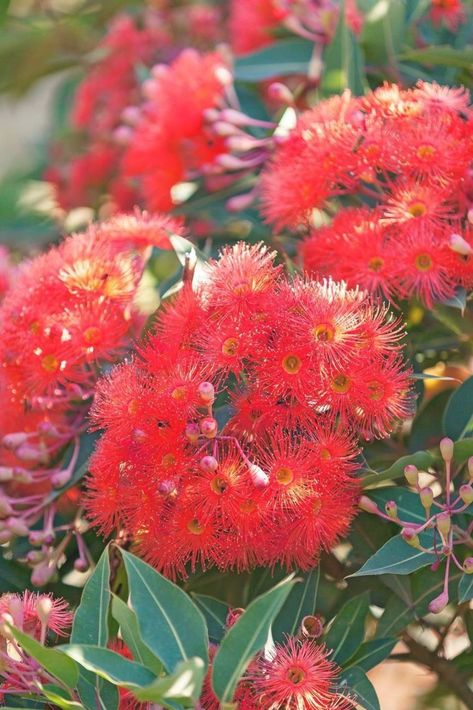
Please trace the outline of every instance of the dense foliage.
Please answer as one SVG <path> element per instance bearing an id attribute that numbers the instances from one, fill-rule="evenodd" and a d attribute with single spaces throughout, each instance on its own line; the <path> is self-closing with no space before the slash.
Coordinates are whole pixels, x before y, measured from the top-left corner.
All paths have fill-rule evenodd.
<path id="1" fill-rule="evenodd" d="M 29 170 L 5 176 L 0 193 L 0 393 L 0 703 L 7 708 L 263 710 L 380 710 L 372 670 L 394 661 L 413 661 L 433 671 L 438 681 L 421 701 L 426 708 L 473 707 L 473 321 L 470 292 L 473 288 L 473 6 L 468 0 L 168 0 L 89 2 L 9 0 L 0 9 L 0 91 L 11 100 L 43 86 L 45 76 L 58 76 L 50 133 Z"/>

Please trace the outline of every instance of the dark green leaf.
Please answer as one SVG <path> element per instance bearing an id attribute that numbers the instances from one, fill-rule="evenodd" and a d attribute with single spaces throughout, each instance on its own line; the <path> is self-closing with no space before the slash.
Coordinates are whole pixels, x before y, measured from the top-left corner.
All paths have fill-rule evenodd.
<path id="1" fill-rule="evenodd" d="M 342 665 L 353 656 L 362 643 L 365 635 L 365 621 L 369 608 L 369 593 L 364 594 L 353 598 L 346 602 L 334 619 L 325 637 L 325 642 L 329 648 L 333 650 L 331 657 L 338 665 Z"/>
<path id="2" fill-rule="evenodd" d="M 354 667 L 340 673 L 341 688 L 343 691 L 346 687 L 348 690 L 347 694 L 354 695 L 361 706 L 366 710 L 380 710 L 379 701 L 375 690 L 373 686 L 362 669 L 357 667 Z"/>
<path id="3" fill-rule="evenodd" d="M 66 657 L 56 649 L 45 647 L 28 635 L 14 627 L 10 627 L 11 633 L 24 650 L 54 677 L 71 689 L 75 687 L 78 679 L 78 669 L 75 663 L 72 659 Z"/>
<path id="4" fill-rule="evenodd" d="M 237 684 L 252 658 L 268 641 L 271 625 L 285 601 L 294 583 L 293 575 L 291 575 L 264 594 L 252 601 L 246 610 L 229 630 L 220 645 L 213 663 L 212 682 L 214 690 L 217 696 L 223 703 L 231 701 Z"/>
<path id="5" fill-rule="evenodd" d="M 356 666 L 366 672 L 375 667 L 389 656 L 397 642 L 397 639 L 391 638 L 379 638 L 374 640 L 363 643 L 355 654 L 349 660 L 343 667 L 347 669 Z"/>
<path id="6" fill-rule="evenodd" d="M 410 49 L 402 53 L 398 58 L 403 61 L 413 61 L 426 66 L 433 65 L 437 65 L 453 67 L 470 71 L 473 65 L 473 47 L 469 46 L 459 50 L 447 45 L 436 46 L 431 46 L 420 49 Z"/>
<path id="7" fill-rule="evenodd" d="M 114 684 L 129 687 L 140 687 L 152 683 L 156 677 L 149 669 L 133 661 L 128 660 L 119 654 L 106 648 L 85 644 L 69 644 L 56 647 L 66 656 L 73 659 L 83 667 Z"/>
<path id="8" fill-rule="evenodd" d="M 274 622 L 272 628 L 272 634 L 275 642 L 280 642 L 284 640 L 285 634 L 292 636 L 297 635 L 302 619 L 306 616 L 315 614 L 316 608 L 316 603 L 320 574 L 320 567 L 314 569 L 309 573 L 305 574 L 302 581 L 295 584 Z"/>
<path id="9" fill-rule="evenodd" d="M 395 501 L 398 511 L 398 516 L 401 520 L 409 522 L 422 523 L 426 522 L 425 510 L 420 501 L 419 495 L 405 488 L 390 486 L 369 491 L 369 497 L 377 504 L 380 509 L 384 511 L 385 504 L 390 501 Z"/>
<path id="10" fill-rule="evenodd" d="M 234 76 L 237 81 L 258 82 L 279 76 L 285 76 L 293 74 L 300 74 L 307 75 L 314 47 L 312 43 L 303 39 L 288 39 L 273 43 L 269 46 L 235 60 Z"/>
<path id="11" fill-rule="evenodd" d="M 206 663 L 208 655 L 208 635 L 204 619 L 201 613 L 185 592 L 165 578 L 144 562 L 130 553 L 121 550 L 128 577 L 131 606 L 137 617 L 142 640 L 170 671 L 182 660 L 186 661 L 193 657 L 202 658 Z"/>
<path id="12" fill-rule="evenodd" d="M 440 392 L 425 404 L 415 418 L 413 422 L 409 439 L 409 451 L 414 452 L 434 446 L 439 442 L 443 435 L 441 415 L 445 408 L 448 400 L 451 394 L 451 389 Z"/>
<path id="13" fill-rule="evenodd" d="M 359 570 L 349 577 L 356 577 L 386 574 L 395 574 L 404 575 L 431 564 L 436 560 L 434 556 L 416 549 L 405 542 L 400 535 L 397 535 L 386 542 L 372 557 L 371 556 Z M 419 537 L 421 544 L 428 549 L 433 549 L 432 535 L 428 533 L 421 533 Z"/>
<path id="14" fill-rule="evenodd" d="M 210 640 L 219 644 L 226 632 L 226 620 L 229 610 L 229 606 L 222 601 L 209 596 L 192 593 L 192 597 L 203 614 L 206 621 Z"/>
<path id="15" fill-rule="evenodd" d="M 193 658 L 178 664 L 174 673 L 165 677 L 156 679 L 153 683 L 148 686 L 132 691 L 137 699 L 144 702 L 146 701 L 160 704 L 166 707 L 175 708 L 177 702 L 185 707 L 190 707 L 194 708 L 201 693 L 202 686 L 205 675 L 205 665 L 203 660 L 199 658 Z"/>
<path id="16" fill-rule="evenodd" d="M 434 456 L 429 452 L 423 450 L 418 452 L 402 457 L 388 468 L 378 473 L 368 472 L 362 479 L 362 485 L 365 487 L 385 481 L 390 480 L 394 480 L 403 476 L 405 466 L 409 464 L 415 465 L 420 469 L 428 469 L 435 461 Z"/>
<path id="17" fill-rule="evenodd" d="M 406 20 L 404 3 L 399 0 L 379 0 L 365 17 L 362 31 L 361 42 L 370 63 L 378 65 L 385 65 L 396 66 L 396 57 L 405 39 Z"/>
<path id="18" fill-rule="evenodd" d="M 473 599 L 473 574 L 463 574 L 460 580 L 458 588 L 458 597 L 459 604 Z"/>
<path id="19" fill-rule="evenodd" d="M 445 411 L 443 419 L 443 427 L 445 434 L 454 440 L 472 436 L 473 432 L 473 414 L 472 410 L 473 394 L 473 375 L 453 392 L 450 398 Z"/>
<path id="20" fill-rule="evenodd" d="M 136 615 L 124 601 L 113 594 L 112 599 L 112 614 L 119 624 L 122 638 L 133 655 L 134 660 L 145 666 L 153 672 L 157 677 L 162 671 L 162 664 L 143 642 L 140 636 L 138 622 Z"/>
<path id="21" fill-rule="evenodd" d="M 467 295 L 467 290 L 461 287 L 457 287 L 455 290 L 455 294 L 450 298 L 441 302 L 445 305 L 455 308 L 459 309 L 463 314 L 466 307 Z"/>

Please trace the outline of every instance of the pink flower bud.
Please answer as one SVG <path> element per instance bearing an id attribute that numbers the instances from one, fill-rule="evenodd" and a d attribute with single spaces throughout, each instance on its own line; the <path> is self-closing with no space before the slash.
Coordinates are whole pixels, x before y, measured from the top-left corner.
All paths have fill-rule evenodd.
<path id="1" fill-rule="evenodd" d="M 10 467 L 0 466 L 0 483 L 8 482 L 12 480 L 13 479 L 13 475 L 14 469 Z"/>
<path id="2" fill-rule="evenodd" d="M 421 502 L 423 506 L 426 510 L 430 510 L 433 502 L 433 492 L 430 487 L 426 487 L 422 489 L 419 494 Z"/>
<path id="3" fill-rule="evenodd" d="M 379 511 L 377 504 L 370 499 L 366 496 L 362 496 L 359 502 L 359 506 L 363 511 L 374 514 L 377 514 Z"/>
<path id="4" fill-rule="evenodd" d="M 463 569 L 466 574 L 473 574 L 473 557 L 469 557 L 464 560 L 463 565 Z"/>
<path id="5" fill-rule="evenodd" d="M 25 443 L 16 448 L 16 456 L 20 459 L 24 461 L 39 462 L 44 462 L 48 459 L 47 452 L 44 447 L 32 444 Z"/>
<path id="6" fill-rule="evenodd" d="M 3 437 L 2 442 L 5 448 L 13 450 L 18 448 L 21 444 L 25 443 L 28 439 L 28 435 L 24 432 L 18 432 L 14 433 L 10 433 Z"/>
<path id="7" fill-rule="evenodd" d="M 79 572 L 83 573 L 87 571 L 88 570 L 90 565 L 89 564 L 87 560 L 82 558 L 77 558 L 74 562 L 74 569 Z"/>
<path id="8" fill-rule="evenodd" d="M 467 464 L 468 472 L 470 479 L 472 479 L 473 481 L 473 456 L 471 457 L 469 457 Z"/>
<path id="9" fill-rule="evenodd" d="M 473 501 L 473 486 L 469 484 L 465 484 L 461 486 L 460 485 L 459 494 L 462 500 L 465 504 L 470 505 Z"/>
<path id="10" fill-rule="evenodd" d="M 395 501 L 388 501 L 385 505 L 385 510 L 387 515 L 392 518 L 397 518 L 398 509 Z"/>
<path id="11" fill-rule="evenodd" d="M 36 531 L 31 531 L 29 535 L 29 541 L 31 545 L 37 546 L 41 545 L 45 543 L 45 534 L 44 530 L 34 530 Z"/>
<path id="12" fill-rule="evenodd" d="M 13 640 L 13 635 L 11 631 L 10 626 L 14 626 L 14 620 L 12 616 L 7 612 L 3 612 L 0 616 L 0 635 L 8 640 Z"/>
<path id="13" fill-rule="evenodd" d="M 411 528 L 405 528 L 401 530 L 401 535 L 405 542 L 413 547 L 418 548 L 420 544 L 419 538 L 415 530 Z"/>
<path id="14" fill-rule="evenodd" d="M 137 429 L 133 429 L 132 436 L 133 440 L 137 443 L 140 444 L 144 442 L 148 439 L 148 435 L 145 431 L 135 428 Z"/>
<path id="15" fill-rule="evenodd" d="M 71 479 L 72 475 L 72 471 L 66 470 L 60 470 L 53 474 L 50 479 L 52 484 L 55 488 L 61 488 Z"/>
<path id="16" fill-rule="evenodd" d="M 212 127 L 213 132 L 222 137 L 226 137 L 237 134 L 239 130 L 233 124 L 222 121 L 216 121 Z"/>
<path id="17" fill-rule="evenodd" d="M 210 404 L 214 402 L 215 398 L 215 390 L 213 385 L 209 382 L 202 382 L 198 388 L 198 392 L 201 399 L 206 404 Z"/>
<path id="18" fill-rule="evenodd" d="M 468 210 L 467 214 L 467 218 L 471 225 L 472 223 L 473 225 L 473 207 L 472 207 Z"/>
<path id="19" fill-rule="evenodd" d="M 453 457 L 454 451 L 454 442 L 450 438 L 446 437 L 440 441 L 440 451 L 443 459 L 447 463 L 451 461 Z"/>
<path id="20" fill-rule="evenodd" d="M 39 618 L 42 624 L 47 625 L 48 623 L 49 617 L 53 608 L 53 604 L 52 599 L 48 596 L 40 596 L 37 601 L 36 606 L 36 610 Z"/>
<path id="21" fill-rule="evenodd" d="M 441 512 L 436 517 L 436 525 L 438 530 L 443 537 L 445 537 L 449 534 L 451 527 L 451 520 L 450 515 L 446 512 Z"/>
<path id="22" fill-rule="evenodd" d="M 269 477 L 267 473 L 263 471 L 263 469 L 257 465 L 252 463 L 248 467 L 253 484 L 258 488 L 262 488 L 266 487 L 269 483 Z"/>
<path id="23" fill-rule="evenodd" d="M 467 256 L 473 254 L 473 250 L 469 243 L 459 234 L 455 233 L 450 236 L 450 240 L 449 245 L 451 250 L 462 255 Z"/>
<path id="24" fill-rule="evenodd" d="M 429 603 L 428 607 L 430 612 L 436 614 L 441 612 L 447 605 L 449 601 L 448 592 L 442 592 L 441 594 Z"/>
<path id="25" fill-rule="evenodd" d="M 247 193 L 235 196 L 226 201 L 226 209 L 232 212 L 238 212 L 245 209 L 254 202 L 255 198 L 254 192 L 252 191 Z"/>
<path id="26" fill-rule="evenodd" d="M 39 550 L 31 550 L 27 553 L 26 558 L 27 562 L 32 565 L 36 565 L 41 562 L 45 559 L 45 553 Z"/>
<path id="27" fill-rule="evenodd" d="M 310 638 L 314 639 L 318 638 L 323 635 L 324 628 L 321 616 L 315 615 L 310 615 L 303 618 L 301 624 L 301 635 L 305 638 Z"/>
<path id="28" fill-rule="evenodd" d="M 7 498 L 0 493 L 0 517 L 3 518 L 10 516 L 13 512 L 13 510 Z"/>
<path id="29" fill-rule="evenodd" d="M 217 434 L 218 428 L 218 424 L 216 420 L 212 417 L 204 417 L 200 422 L 200 428 L 202 433 L 206 438 L 211 439 L 215 438 Z"/>
<path id="30" fill-rule="evenodd" d="M 218 462 L 216 458 L 212 456 L 208 455 L 202 458 L 200 462 L 200 466 L 204 471 L 209 472 L 213 472 L 217 470 L 218 466 Z"/>
<path id="31" fill-rule="evenodd" d="M 419 475 L 417 467 L 412 464 L 408 464 L 404 469 L 404 474 L 408 483 L 413 486 L 418 486 Z"/>
<path id="32" fill-rule="evenodd" d="M 0 531 L 0 544 L 4 544 L 10 542 L 13 536 L 12 532 L 10 530 L 6 529 L 2 531 Z"/>
<path id="33" fill-rule="evenodd" d="M 276 102 L 286 106 L 290 106 L 294 105 L 294 97 L 292 93 L 288 87 L 284 84 L 280 82 L 272 82 L 268 88 L 267 93 L 269 99 Z"/>
<path id="34" fill-rule="evenodd" d="M 199 439 L 200 433 L 200 429 L 198 425 L 194 423 L 189 423 L 186 425 L 185 434 L 187 439 L 192 443 L 197 443 Z"/>
<path id="35" fill-rule="evenodd" d="M 55 565 L 50 565 L 48 560 L 48 562 L 43 563 L 36 566 L 32 573 L 31 577 L 31 581 L 33 585 L 38 586 L 43 586 L 47 584 L 51 579 L 54 575 L 56 571 Z"/>
<path id="36" fill-rule="evenodd" d="M 8 529 L 16 536 L 20 537 L 24 537 L 29 536 L 30 530 L 26 522 L 21 518 L 14 517 L 10 517 L 5 521 Z"/>

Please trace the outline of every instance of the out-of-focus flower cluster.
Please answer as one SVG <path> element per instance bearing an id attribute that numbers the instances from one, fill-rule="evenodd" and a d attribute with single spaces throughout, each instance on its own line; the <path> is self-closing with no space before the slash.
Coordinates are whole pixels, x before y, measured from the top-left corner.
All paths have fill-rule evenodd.
<path id="1" fill-rule="evenodd" d="M 225 250 L 218 261 L 210 263 L 202 286 L 195 291 L 187 284 L 175 302 L 161 312 L 156 330 L 132 361 L 121 366 L 99 384 L 93 414 L 97 427 L 106 429 L 90 466 L 88 510 L 91 518 L 105 533 L 123 525 L 134 537 L 141 553 L 156 567 L 172 577 L 186 575 L 186 565 L 244 569 L 259 565 L 314 566 L 322 548 L 330 547 L 348 528 L 358 494 L 352 477 L 357 436 L 383 436 L 410 412 L 409 373 L 400 355 L 400 327 L 383 308 L 369 301 L 365 294 L 331 282 L 318 283 L 300 278 L 289 280 L 273 262 L 274 256 L 263 247 L 240 245 Z M 228 420 L 223 427 L 220 418 L 226 410 Z"/>
<path id="2" fill-rule="evenodd" d="M 313 211 L 338 202 L 341 207 L 330 224 L 313 231 L 301 248 L 306 270 L 316 277 L 332 276 L 336 280 L 345 280 L 350 287 L 357 285 L 390 298 L 420 297 L 427 305 L 453 297 L 456 286 L 473 287 L 473 237 L 470 221 L 473 217 L 473 119 L 467 91 L 421 82 L 412 90 L 401 90 L 397 85 L 385 85 L 364 97 L 356 98 L 348 93 L 323 102 L 301 115 L 293 132 L 276 154 L 263 177 L 261 188 L 266 217 L 279 227 L 309 225 Z"/>
<path id="3" fill-rule="evenodd" d="M 129 338 L 142 322 L 133 307 L 133 301 L 148 255 L 148 244 L 169 245 L 168 234 L 177 227 L 171 219 L 136 214 L 135 216 L 119 217 L 99 226 L 91 226 L 87 232 L 70 236 L 59 246 L 17 268 L 14 285 L 7 293 L 0 308 L 2 339 L 0 350 L 0 385 L 2 404 L 0 419 L 0 543 L 6 543 L 16 537 L 27 537 L 35 548 L 28 553 L 27 560 L 34 568 L 33 582 L 44 585 L 54 574 L 64 549 L 72 534 L 76 535 L 79 552 L 76 568 L 83 570 L 89 565 L 79 530 L 71 529 L 56 548 L 55 491 L 70 483 L 80 452 L 80 437 L 86 428 L 85 419 L 94 394 L 94 387 L 102 364 L 117 357 L 129 348 Z"/>

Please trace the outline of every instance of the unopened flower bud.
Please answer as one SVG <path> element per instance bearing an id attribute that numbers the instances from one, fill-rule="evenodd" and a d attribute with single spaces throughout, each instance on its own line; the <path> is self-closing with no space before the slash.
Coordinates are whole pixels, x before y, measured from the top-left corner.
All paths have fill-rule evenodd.
<path id="1" fill-rule="evenodd" d="M 270 100 L 274 101 L 286 106 L 290 106 L 294 105 L 294 97 L 292 93 L 288 87 L 284 84 L 280 82 L 274 82 L 269 85 L 267 92 L 268 96 Z"/>
<path id="2" fill-rule="evenodd" d="M 162 481 L 158 484 L 158 492 L 162 495 L 167 497 L 168 496 L 176 495 L 177 491 L 175 481 L 171 479 L 167 479 Z"/>
<path id="3" fill-rule="evenodd" d="M 135 428 L 132 432 L 132 437 L 135 442 L 139 444 L 143 443 L 144 442 L 148 439 L 148 434 L 144 431 L 142 429 Z"/>
<path id="4" fill-rule="evenodd" d="M 34 482 L 34 478 L 31 472 L 23 468 L 15 467 L 14 472 L 14 478 L 15 482 L 24 484 L 28 484 Z"/>
<path id="5" fill-rule="evenodd" d="M 227 200 L 225 204 L 226 209 L 231 212 L 238 212 L 247 208 L 254 202 L 255 198 L 254 192 L 251 191 L 240 195 L 237 195 Z"/>
<path id="6" fill-rule="evenodd" d="M 185 432 L 186 438 L 192 443 L 197 443 L 199 439 L 200 433 L 200 427 L 196 424 L 191 422 L 186 425 Z"/>
<path id="7" fill-rule="evenodd" d="M 227 86 L 231 85 L 233 81 L 233 77 L 230 71 L 222 65 L 215 68 L 214 72 L 215 76 L 222 86 Z"/>
<path id="8" fill-rule="evenodd" d="M 33 585 L 38 586 L 43 586 L 47 584 L 51 579 L 54 575 L 56 571 L 55 565 L 50 565 L 49 562 L 46 562 L 37 566 L 36 566 L 32 573 L 31 577 L 31 581 Z"/>
<path id="9" fill-rule="evenodd" d="M 83 558 L 77 558 L 74 562 L 74 569 L 79 572 L 83 573 L 87 571 L 88 570 L 90 565 L 89 564 L 87 560 Z"/>
<path id="10" fill-rule="evenodd" d="M 216 420 L 212 417 L 204 417 L 200 422 L 200 428 L 202 433 L 206 438 L 211 439 L 215 438 L 217 434 L 218 428 L 218 424 Z"/>
<path id="11" fill-rule="evenodd" d="M 267 473 L 259 466 L 253 463 L 248 466 L 253 484 L 258 488 L 262 488 L 266 487 L 269 483 L 269 477 Z"/>
<path id="12" fill-rule="evenodd" d="M 136 125 L 140 119 L 141 115 L 141 112 L 139 108 L 135 106 L 127 106 L 122 112 L 121 117 L 124 122 L 132 126 Z"/>
<path id="13" fill-rule="evenodd" d="M 428 511 L 431 507 L 433 503 L 433 492 L 430 487 L 426 487 L 422 489 L 419 494 L 421 502 L 424 508 Z"/>
<path id="14" fill-rule="evenodd" d="M 419 547 L 420 543 L 419 538 L 415 530 L 411 528 L 405 528 L 401 530 L 401 535 L 404 541 L 413 547 Z"/>
<path id="15" fill-rule="evenodd" d="M 32 565 L 35 565 L 43 561 L 45 557 L 45 553 L 39 550 L 31 550 L 27 553 L 26 558 L 27 562 Z"/>
<path id="16" fill-rule="evenodd" d="M 472 223 L 473 225 L 473 207 L 472 207 L 468 210 L 467 214 L 467 218 L 471 225 Z"/>
<path id="17" fill-rule="evenodd" d="M 45 534 L 44 530 L 35 530 L 30 532 L 29 537 L 29 542 L 31 545 L 38 546 L 44 544 L 45 540 Z"/>
<path id="18" fill-rule="evenodd" d="M 11 614 L 5 612 L 0 615 L 0 635 L 4 637 L 5 639 L 9 640 L 13 640 L 13 635 L 10 628 L 12 626 L 14 626 L 14 620 Z"/>
<path id="19" fill-rule="evenodd" d="M 8 449 L 15 450 L 20 446 L 27 441 L 28 435 L 24 432 L 16 432 L 5 435 L 2 440 L 3 446 Z"/>
<path id="20" fill-rule="evenodd" d="M 378 506 L 370 499 L 366 496 L 362 496 L 359 501 L 359 507 L 364 511 L 370 513 L 377 514 L 379 511 Z"/>
<path id="21" fill-rule="evenodd" d="M 468 459 L 467 466 L 468 470 L 469 478 L 473 480 L 473 456 Z"/>
<path id="22" fill-rule="evenodd" d="M 7 529 L 3 529 L 5 530 L 0 531 L 0 544 L 6 544 L 4 543 L 10 542 L 13 537 L 13 533 L 9 530 Z"/>
<path id="23" fill-rule="evenodd" d="M 209 382 L 202 382 L 198 388 L 198 392 L 201 399 L 205 404 L 210 404 L 214 402 L 215 398 L 215 393 L 214 386 Z"/>
<path id="24" fill-rule="evenodd" d="M 459 234 L 455 233 L 450 236 L 449 246 L 451 250 L 455 252 L 464 256 L 468 256 L 473 254 L 473 250 L 469 243 Z"/>
<path id="25" fill-rule="evenodd" d="M 44 463 L 48 460 L 47 452 L 44 447 L 26 443 L 24 443 L 17 448 L 15 452 L 18 458 L 23 461 L 40 462 Z"/>
<path id="26" fill-rule="evenodd" d="M 445 537 L 449 534 L 451 527 L 451 519 L 449 513 L 445 512 L 441 512 L 436 517 L 436 525 L 438 530 L 443 537 Z"/>
<path id="27" fill-rule="evenodd" d="M 468 484 L 463 484 L 459 490 L 459 494 L 462 500 L 465 504 L 470 505 L 473 501 L 473 489 L 472 485 Z"/>
<path id="28" fill-rule="evenodd" d="M 0 466 L 0 483 L 7 482 L 11 481 L 13 478 L 13 468 L 9 467 Z"/>
<path id="29" fill-rule="evenodd" d="M 48 596 L 40 596 L 36 604 L 36 609 L 38 617 L 43 625 L 47 625 L 48 623 L 49 617 L 53 608 L 53 604 L 52 599 Z"/>
<path id="30" fill-rule="evenodd" d="M 445 462 L 449 462 L 452 460 L 454 452 L 454 442 L 450 438 L 446 437 L 441 440 L 439 445 L 440 449 L 441 455 Z"/>
<path id="31" fill-rule="evenodd" d="M 447 592 L 442 592 L 441 594 L 429 603 L 428 608 L 430 612 L 436 614 L 441 612 L 447 605 L 449 600 Z"/>
<path id="32" fill-rule="evenodd" d="M 318 638 L 323 635 L 324 628 L 322 620 L 320 616 L 316 615 L 311 615 L 303 617 L 301 624 L 301 635 L 305 638 L 310 638 L 314 639 Z"/>
<path id="33" fill-rule="evenodd" d="M 202 458 L 200 462 L 200 466 L 204 471 L 209 472 L 213 472 L 217 470 L 218 466 L 218 462 L 216 458 L 212 456 L 208 455 Z"/>
<path id="34" fill-rule="evenodd" d="M 72 475 L 72 471 L 67 470 L 61 470 L 52 475 L 50 480 L 52 484 L 55 488 L 60 488 L 64 486 L 70 479 Z"/>
<path id="35" fill-rule="evenodd" d="M 473 574 L 473 557 L 469 557 L 464 560 L 463 565 L 463 569 L 466 574 Z"/>
<path id="36" fill-rule="evenodd" d="M 397 518 L 397 514 L 398 510 L 397 505 L 395 501 L 388 501 L 385 505 L 385 510 L 387 515 L 392 518 Z"/>
<path id="37" fill-rule="evenodd" d="M 0 517 L 3 518 L 10 516 L 13 512 L 13 510 L 7 498 L 0 493 Z"/>
<path id="38" fill-rule="evenodd" d="M 226 621 L 226 627 L 231 628 L 245 611 L 243 608 L 230 608 L 227 614 Z"/>
<path id="39" fill-rule="evenodd" d="M 16 536 L 21 537 L 25 537 L 29 535 L 30 531 L 28 526 L 25 521 L 21 518 L 14 517 L 10 517 L 5 521 L 8 529 Z"/>
<path id="40" fill-rule="evenodd" d="M 408 464 L 404 469 L 404 474 L 407 481 L 410 485 L 414 486 L 418 486 L 419 475 L 417 467 L 412 464 Z"/>

